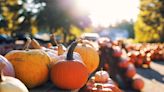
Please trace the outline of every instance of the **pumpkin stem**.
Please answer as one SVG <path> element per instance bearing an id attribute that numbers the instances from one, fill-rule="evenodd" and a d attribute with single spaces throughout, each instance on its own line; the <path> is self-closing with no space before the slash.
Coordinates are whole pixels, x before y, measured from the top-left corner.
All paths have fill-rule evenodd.
<path id="1" fill-rule="evenodd" d="M 70 46 L 68 50 L 66 60 L 74 60 L 73 57 L 73 52 L 78 43 L 78 41 L 73 41 Z"/>
<path id="2" fill-rule="evenodd" d="M 4 69 L 5 65 L 4 63 L 0 63 L 0 82 L 4 81 L 3 80 L 3 71 L 2 70 Z"/>
<path id="3" fill-rule="evenodd" d="M 101 71 L 103 71 L 103 67 L 101 67 Z"/>
<path id="4" fill-rule="evenodd" d="M 88 45 L 92 47 L 94 47 L 89 41 L 85 40 L 84 40 L 80 43 L 82 43 L 82 46 L 84 46 Z"/>
<path id="5" fill-rule="evenodd" d="M 57 45 L 58 47 L 59 44 L 56 39 L 55 36 L 55 34 L 52 34 L 51 33 L 50 38 L 52 45 Z"/>
<path id="6" fill-rule="evenodd" d="M 58 55 L 62 55 L 64 52 L 62 44 L 59 44 L 58 47 Z"/>
<path id="7" fill-rule="evenodd" d="M 41 49 L 41 47 L 38 41 L 34 39 L 32 39 L 31 42 L 31 46 L 35 49 Z"/>
<path id="8" fill-rule="evenodd" d="M 29 37 L 26 38 L 27 40 L 26 44 L 25 42 L 24 50 L 28 50 L 29 48 L 29 46 L 31 42 L 31 38 Z"/>

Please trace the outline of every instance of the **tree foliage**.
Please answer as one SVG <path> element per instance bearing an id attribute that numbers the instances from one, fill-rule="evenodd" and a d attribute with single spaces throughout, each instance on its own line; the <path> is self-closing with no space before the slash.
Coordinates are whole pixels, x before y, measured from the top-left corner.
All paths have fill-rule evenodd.
<path id="1" fill-rule="evenodd" d="M 36 21 L 36 17 L 39 12 L 43 9 L 44 4 L 40 2 L 38 3 L 31 0 L 27 1 L 29 0 L 1 0 L 0 3 L 0 14 L 2 17 L 0 23 L 0 27 L 4 29 L 6 31 L 7 31 L 11 32 L 13 36 L 18 34 L 31 33 L 32 29 L 35 29 L 36 22 L 34 21 Z"/>
<path id="2" fill-rule="evenodd" d="M 46 3 L 46 5 L 43 11 L 41 11 L 37 17 L 36 22 L 37 20 L 37 26 L 38 24 L 39 28 L 47 28 L 49 29 L 51 33 L 53 33 L 57 31 L 57 29 L 61 29 L 62 27 L 62 34 L 63 36 L 64 34 L 63 39 L 65 43 L 67 39 L 67 36 L 72 35 L 70 31 L 71 31 L 70 28 L 71 30 L 71 25 L 74 25 L 81 29 L 82 29 L 90 25 L 90 20 L 88 16 L 87 15 L 87 14 L 80 15 L 80 14 L 76 14 L 77 11 L 78 10 L 75 10 L 74 4 L 73 0 L 40 0 Z M 73 15 L 74 13 L 77 15 Z"/>
<path id="3" fill-rule="evenodd" d="M 23 33 L 21 34 L 27 33 L 34 34 L 39 30 L 48 30 L 47 32 L 53 33 L 54 32 L 58 29 L 62 28 L 63 30 L 62 34 L 64 34 L 64 40 L 66 40 L 67 35 L 71 34 L 70 29 L 71 25 L 74 25 L 81 29 L 82 29 L 90 25 L 90 21 L 87 15 L 88 14 L 82 14 L 74 13 L 78 10 L 75 10 L 74 4 L 73 0 L 0 0 L 0 28 L 1 28 L 6 31 L 13 33 L 13 35 Z"/>
<path id="4" fill-rule="evenodd" d="M 164 42 L 164 0 L 140 0 L 140 12 L 138 16 L 138 19 L 135 25 L 135 39 L 139 42 L 156 42 L 160 41 Z"/>

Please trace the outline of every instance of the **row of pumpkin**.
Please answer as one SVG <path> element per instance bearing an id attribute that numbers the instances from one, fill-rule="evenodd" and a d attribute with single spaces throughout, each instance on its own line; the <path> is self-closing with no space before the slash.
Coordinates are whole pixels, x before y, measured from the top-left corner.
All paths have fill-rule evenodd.
<path id="1" fill-rule="evenodd" d="M 39 43 L 34 39 L 32 39 L 28 38 L 26 43 L 25 48 L 24 50 L 13 50 L 7 53 L 4 57 L 0 55 L 0 69 L 3 74 L 0 75 L 0 82 L 1 92 L 13 92 L 14 89 L 15 91 L 14 92 L 28 92 L 27 88 L 31 89 L 32 88 L 39 86 L 45 83 L 46 83 L 46 81 L 50 79 L 55 86 L 62 89 L 69 89 L 67 90 L 79 89 L 85 85 L 91 73 L 93 73 L 97 68 L 99 64 L 99 56 L 98 52 L 94 49 L 92 45 L 87 42 L 88 41 L 80 40 L 74 41 L 71 45 L 66 48 L 61 44 L 57 44 L 56 48 L 53 46 L 49 46 L 49 48 L 41 47 Z M 32 49 L 28 49 L 29 45 L 31 45 Z M 17 84 L 20 84 L 22 81 L 22 86 Z M 15 84 L 11 87 L 10 84 Z M 12 82 L 11 79 L 15 79 Z M 17 80 L 17 82 L 14 81 Z M 11 76 L 10 78 L 8 77 Z"/>
<path id="2" fill-rule="evenodd" d="M 140 92 L 144 87 L 144 83 L 143 79 L 139 78 L 135 76 L 136 74 L 136 68 L 134 64 L 134 63 L 131 62 L 131 60 L 135 59 L 128 56 L 128 52 L 123 48 L 122 44 L 115 44 L 108 39 L 103 39 L 105 40 L 101 40 L 101 42 L 99 42 L 100 47 L 99 50 L 101 52 L 100 55 L 101 59 L 101 63 L 105 63 L 100 65 L 104 65 L 104 69 L 111 73 L 110 74 L 113 80 L 118 83 L 119 87 L 123 89 L 130 89 L 135 90 Z M 136 62 L 138 62 L 137 60 Z"/>

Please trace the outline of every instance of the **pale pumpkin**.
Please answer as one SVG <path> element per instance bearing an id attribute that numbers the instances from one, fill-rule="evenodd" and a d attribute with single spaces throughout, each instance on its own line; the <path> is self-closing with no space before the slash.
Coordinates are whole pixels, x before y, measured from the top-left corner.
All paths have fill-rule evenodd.
<path id="1" fill-rule="evenodd" d="M 4 63 L 5 65 L 4 69 L 3 70 L 4 75 L 9 76 L 15 77 L 15 72 L 13 66 L 6 58 L 1 55 L 0 56 L 0 62 Z"/>
<path id="2" fill-rule="evenodd" d="M 89 73 L 90 73 L 94 72 L 97 68 L 99 64 L 99 55 L 97 51 L 96 52 L 96 48 L 95 50 L 92 46 L 88 45 L 88 43 L 83 42 L 81 43 L 80 43 L 76 46 L 75 51 L 76 52 L 80 54 L 82 59 L 82 60 L 87 67 L 89 71 Z"/>
<path id="3" fill-rule="evenodd" d="M 101 83 L 105 83 L 108 82 L 109 76 L 108 72 L 103 70 L 104 69 L 101 70 L 96 72 L 95 75 L 95 82 Z"/>
<path id="4" fill-rule="evenodd" d="M 3 73 L 2 69 L 3 70 L 5 66 L 5 64 L 4 63 L 0 63 L 0 92 L 29 92 L 25 85 L 19 80 L 13 77 L 8 76 L 4 76 Z"/>
<path id="5" fill-rule="evenodd" d="M 56 64 L 52 64 L 54 65 L 52 66 L 50 74 L 51 80 L 55 86 L 59 87 L 57 88 L 66 89 L 72 90 L 76 89 L 79 89 L 84 86 L 87 81 L 89 74 L 87 68 L 83 63 L 84 62 L 74 59 L 73 58 L 73 53 L 75 46 L 76 48 L 77 42 L 73 42 L 71 46 L 68 51 L 67 56 L 65 60 L 59 60 Z"/>
<path id="6" fill-rule="evenodd" d="M 35 49 L 39 49 L 45 51 L 47 53 L 51 60 L 51 63 L 56 63 L 58 60 L 60 55 L 61 55 L 66 51 L 64 49 L 66 48 L 61 44 L 57 44 L 56 49 L 47 48 L 43 47 L 45 48 L 41 47 L 41 46 L 37 40 L 33 39 L 31 41 L 31 46 Z"/>
<path id="7" fill-rule="evenodd" d="M 38 49 L 33 49 L 35 50 L 14 50 L 6 54 L 5 57 L 11 62 L 14 67 L 16 75 L 16 77 L 22 81 L 28 88 L 32 88 L 40 85 L 46 82 L 48 78 L 48 66 L 50 62 L 50 59 L 48 55 L 43 51 Z"/>

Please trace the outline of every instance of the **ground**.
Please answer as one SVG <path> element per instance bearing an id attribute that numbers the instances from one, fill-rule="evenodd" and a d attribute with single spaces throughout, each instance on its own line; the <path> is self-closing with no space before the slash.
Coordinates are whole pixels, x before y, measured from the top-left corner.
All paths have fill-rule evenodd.
<path id="1" fill-rule="evenodd" d="M 137 76 L 142 77 L 140 78 L 144 79 L 145 85 L 144 90 L 143 88 L 142 92 L 164 92 L 164 60 L 162 63 L 162 61 L 160 62 L 152 62 L 151 64 L 151 68 L 149 69 L 144 69 L 138 68 L 137 71 Z"/>
<path id="2" fill-rule="evenodd" d="M 151 65 L 150 69 L 137 68 L 137 73 L 135 77 L 139 77 L 143 79 L 145 84 L 145 85 L 142 91 L 140 92 L 164 92 L 164 61 L 160 61 L 162 62 L 152 62 Z M 123 91 L 126 92 L 135 92 L 131 90 L 125 90 L 127 91 Z"/>

